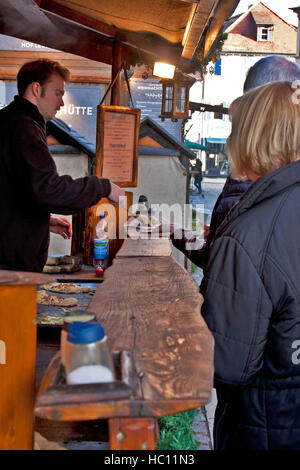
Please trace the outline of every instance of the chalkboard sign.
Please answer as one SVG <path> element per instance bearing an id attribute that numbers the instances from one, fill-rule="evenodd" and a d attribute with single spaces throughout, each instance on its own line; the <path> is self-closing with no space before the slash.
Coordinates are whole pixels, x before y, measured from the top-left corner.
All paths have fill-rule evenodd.
<path id="1" fill-rule="evenodd" d="M 147 116 L 153 120 L 165 130 L 181 142 L 181 132 L 182 120 L 180 119 L 176 122 L 172 122 L 171 119 L 166 119 L 163 123 L 159 117 L 161 113 L 162 97 L 162 85 L 159 79 L 149 78 L 145 80 L 142 78 L 130 78 L 130 84 L 131 92 L 135 106 L 141 110 L 141 119 Z"/>

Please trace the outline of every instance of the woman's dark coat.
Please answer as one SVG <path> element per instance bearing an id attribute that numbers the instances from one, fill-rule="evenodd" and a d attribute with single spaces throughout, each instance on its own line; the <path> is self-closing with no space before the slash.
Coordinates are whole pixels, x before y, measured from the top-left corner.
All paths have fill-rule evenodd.
<path id="1" fill-rule="evenodd" d="M 215 384 L 218 396 L 218 405 L 215 420 L 215 449 L 300 449 L 300 161 L 285 166 L 259 179 L 246 193 L 219 227 L 211 245 L 207 268 L 201 286 L 201 292 L 205 299 L 202 309 L 202 314 L 215 338 Z"/>

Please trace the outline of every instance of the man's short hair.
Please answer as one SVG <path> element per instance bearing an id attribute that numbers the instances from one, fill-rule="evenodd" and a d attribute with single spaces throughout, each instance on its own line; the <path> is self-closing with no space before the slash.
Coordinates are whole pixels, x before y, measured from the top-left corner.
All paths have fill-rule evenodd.
<path id="1" fill-rule="evenodd" d="M 286 81 L 293 82 L 300 79 L 300 70 L 299 66 L 282 56 L 276 55 L 274 56 L 268 56 L 261 59 L 252 66 L 248 71 L 244 85 L 244 93 L 252 89 L 274 81 Z"/>
<path id="2" fill-rule="evenodd" d="M 285 165 L 300 159 L 300 106 L 294 98 L 295 91 L 291 82 L 276 81 L 251 90 L 235 100 L 232 104 L 230 110 L 232 121 L 232 131 L 227 141 L 227 146 L 233 178 L 244 179 L 248 169 L 251 168 L 257 175 L 262 176 Z"/>
<path id="3" fill-rule="evenodd" d="M 30 84 L 34 82 L 38 82 L 42 86 L 47 82 L 52 74 L 57 74 L 61 76 L 67 83 L 70 78 L 70 74 L 69 70 L 59 64 L 58 62 L 47 59 L 39 59 L 39 60 L 28 62 L 23 65 L 19 71 L 17 75 L 17 84 L 18 92 L 19 96 L 23 96 L 27 88 Z"/>

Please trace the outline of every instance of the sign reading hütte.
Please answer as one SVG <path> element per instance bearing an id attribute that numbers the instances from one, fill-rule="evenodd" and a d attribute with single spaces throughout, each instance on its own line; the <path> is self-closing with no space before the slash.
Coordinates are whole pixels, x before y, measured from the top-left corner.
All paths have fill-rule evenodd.
<path id="1" fill-rule="evenodd" d="M 96 165 L 95 172 L 97 176 L 108 178 L 113 182 L 121 186 L 137 186 L 137 168 L 138 144 L 140 113 L 139 109 L 128 108 L 116 106 L 107 106 L 99 105 L 97 109 L 97 133 L 96 156 Z"/>

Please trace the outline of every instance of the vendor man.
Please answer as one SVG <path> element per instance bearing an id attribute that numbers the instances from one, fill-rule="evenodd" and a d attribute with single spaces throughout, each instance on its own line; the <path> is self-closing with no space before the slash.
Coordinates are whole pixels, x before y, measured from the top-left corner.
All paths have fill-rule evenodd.
<path id="1" fill-rule="evenodd" d="M 53 159 L 47 145 L 45 122 L 54 118 L 60 107 L 64 105 L 63 98 L 66 83 L 69 79 L 69 71 L 56 62 L 45 59 L 40 59 L 23 65 L 17 75 L 18 96 L 6 107 L 0 111 L 0 269 L 9 269 L 41 272 L 46 262 L 49 242 L 49 230 L 68 238 L 72 235 L 71 225 L 66 218 L 55 218 L 50 216 L 51 212 L 69 215 L 96 204 L 103 197 L 108 197 L 114 202 L 118 202 L 120 196 L 126 195 L 123 190 L 106 179 L 93 176 L 74 179 L 69 175 L 59 176 Z"/>

